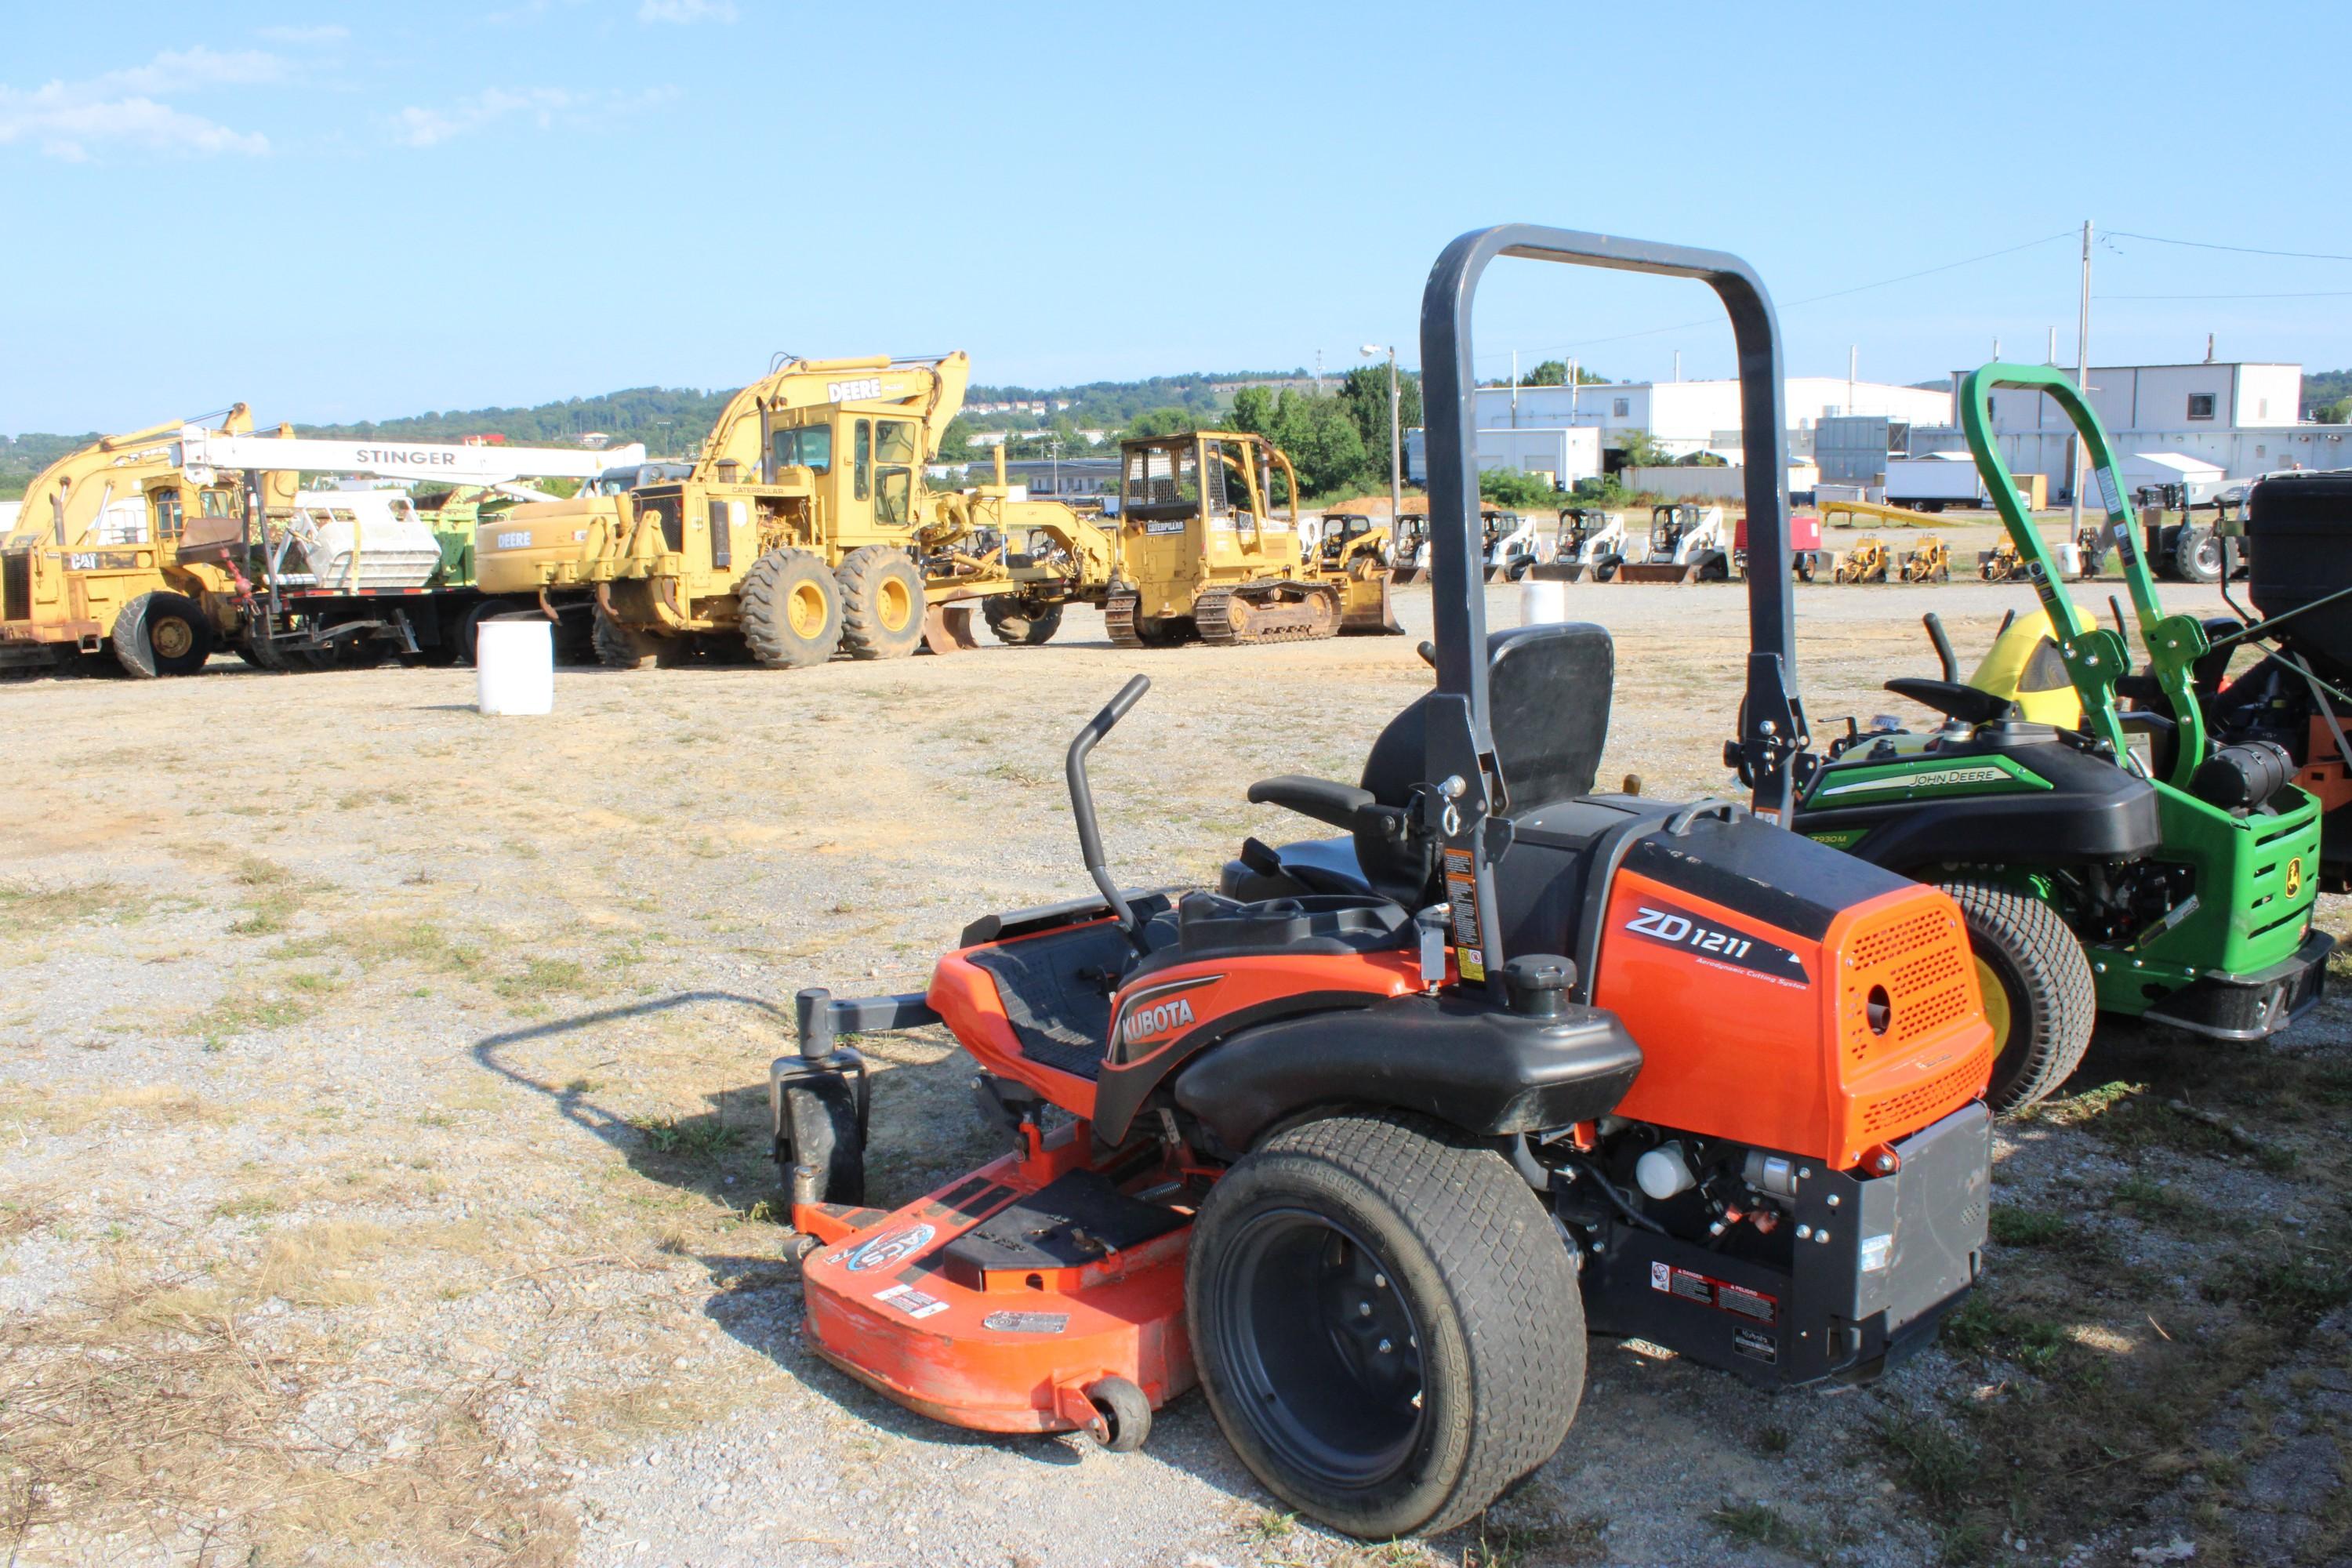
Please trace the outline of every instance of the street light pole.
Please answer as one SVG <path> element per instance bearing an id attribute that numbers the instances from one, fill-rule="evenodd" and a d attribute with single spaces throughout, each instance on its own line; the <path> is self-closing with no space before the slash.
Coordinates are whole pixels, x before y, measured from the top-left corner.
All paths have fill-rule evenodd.
<path id="1" fill-rule="evenodd" d="M 1388 361 L 1391 436 L 1391 516 L 1392 531 L 1401 529 L 1402 491 L 1402 448 L 1399 375 L 1395 347 L 1390 344 L 1385 351 Z M 1364 344 L 1360 352 L 1366 357 L 1377 356 L 1384 351 L 1377 344 Z"/>

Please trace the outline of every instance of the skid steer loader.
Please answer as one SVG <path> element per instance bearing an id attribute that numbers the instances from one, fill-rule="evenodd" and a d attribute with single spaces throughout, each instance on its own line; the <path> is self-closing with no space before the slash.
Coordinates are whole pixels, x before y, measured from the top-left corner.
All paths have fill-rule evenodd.
<path id="1" fill-rule="evenodd" d="M 1654 506 L 1645 547 L 1628 551 L 1617 575 L 1626 583 L 1686 583 L 1727 581 L 1731 572 L 1730 541 L 1722 507 L 1677 502 Z"/>
<path id="2" fill-rule="evenodd" d="M 1382 560 L 1381 542 L 1368 534 L 1310 563 L 1300 561 L 1296 519 L 1298 485 L 1287 456 L 1261 434 L 1198 431 L 1123 441 L 1118 580 L 1109 586 L 1103 609 L 1113 645 L 1130 648 L 1198 640 L 1216 647 L 1318 639 L 1345 632 L 1402 635 L 1390 603 L 1391 567 Z M 1276 510 L 1273 491 L 1277 474 L 1285 484 L 1285 504 Z"/>
<path id="3" fill-rule="evenodd" d="M 1531 574 L 1537 579 L 1575 583 L 1589 578 L 1599 583 L 1613 580 L 1624 558 L 1626 533 L 1622 514 L 1597 508 L 1570 507 L 1559 509 L 1553 560 L 1534 565 Z"/>
<path id="4" fill-rule="evenodd" d="M 1548 1458 L 1570 1431 L 1584 1384 L 1588 1333 L 1640 1339 L 1768 1387 L 1855 1384 L 1926 1342 L 1973 1287 L 1988 1227 L 1991 1032 L 1950 898 L 1785 832 L 1795 703 L 1790 584 L 1778 569 L 1751 574 L 1748 716 L 1736 747 L 1754 780 L 1753 806 L 1592 793 L 1609 724 L 1614 648 L 1603 626 L 1551 623 L 1487 634 L 1477 517 L 1471 312 L 1486 265 L 1502 254 L 1704 279 L 1725 300 L 1748 375 L 1748 512 L 1775 558 L 1786 559 L 1779 337 L 1761 283 L 1731 256 L 1519 226 L 1465 234 L 1441 255 L 1423 295 L 1435 679 L 1372 740 L 1359 786 L 1286 774 L 1247 793 L 1342 834 L 1277 847 L 1246 838 L 1214 890 L 1129 892 L 1107 868 L 1087 762 L 1149 688 L 1139 676 L 1077 731 L 1065 764 L 1089 896 L 972 921 L 918 993 L 851 999 L 812 986 L 796 996 L 799 1049 L 770 1067 L 772 1122 L 798 1237 L 808 1346 L 865 1385 L 929 1417 L 988 1433 L 1083 1432 L 1115 1452 L 1144 1444 L 1156 1410 L 1197 1386 L 1243 1464 L 1288 1508 L 1373 1541 L 1459 1525 Z M 866 1065 L 847 1035 L 944 1025 L 977 1066 L 976 1096 L 1007 1152 L 892 1209 L 866 1205 Z"/>
<path id="5" fill-rule="evenodd" d="M 1423 581 L 1427 576 L 1427 552 L 1428 521 L 1425 513 L 1404 513 L 1394 524 L 1392 582 L 1401 585 Z"/>

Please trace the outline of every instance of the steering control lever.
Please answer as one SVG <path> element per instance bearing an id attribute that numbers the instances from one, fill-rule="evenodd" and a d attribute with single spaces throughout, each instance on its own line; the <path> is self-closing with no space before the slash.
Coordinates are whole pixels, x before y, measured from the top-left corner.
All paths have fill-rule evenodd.
<path id="1" fill-rule="evenodd" d="M 1125 716 L 1150 689 L 1150 678 L 1138 674 L 1075 736 L 1066 754 L 1066 770 L 1068 791 L 1079 837 L 1084 864 L 1127 937 L 1139 953 L 1146 951 L 1141 922 L 1108 871 L 1086 766 L 1088 753 Z"/>

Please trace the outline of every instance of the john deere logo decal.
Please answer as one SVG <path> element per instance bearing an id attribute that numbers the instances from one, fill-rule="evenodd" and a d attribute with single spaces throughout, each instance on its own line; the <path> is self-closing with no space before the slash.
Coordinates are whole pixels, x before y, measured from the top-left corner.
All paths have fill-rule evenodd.
<path id="1" fill-rule="evenodd" d="M 847 1258 L 845 1268 L 851 1272 L 864 1272 L 887 1267 L 915 1253 L 929 1243 L 936 1234 L 933 1226 L 921 1224 L 869 1241 L 857 1247 Z"/>
<path id="2" fill-rule="evenodd" d="M 2290 858 L 2285 870 L 2284 884 L 2285 894 L 2291 899 L 2298 896 L 2303 881 L 2303 868 L 2300 857 Z"/>

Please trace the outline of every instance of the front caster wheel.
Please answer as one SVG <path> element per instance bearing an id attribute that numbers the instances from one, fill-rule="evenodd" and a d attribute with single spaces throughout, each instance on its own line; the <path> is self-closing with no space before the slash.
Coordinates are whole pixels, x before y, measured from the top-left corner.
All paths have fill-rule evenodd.
<path id="1" fill-rule="evenodd" d="M 1104 1423 L 1103 1433 L 1096 1438 L 1103 1448 L 1113 1453 L 1130 1453 L 1141 1448 L 1148 1437 L 1151 1424 L 1151 1410 L 1147 1397 L 1138 1385 L 1124 1378 L 1113 1376 L 1088 1384 L 1084 1392 Z"/>
<path id="2" fill-rule="evenodd" d="M 1358 1537 L 1379 1539 L 1446 1530 L 1470 1518 L 1555 1451 L 1571 1422 L 1584 1382 L 1585 1327 L 1576 1273 L 1543 1205 L 1497 1152 L 1432 1121 L 1396 1115 L 1329 1118 L 1287 1131 L 1241 1161 L 1211 1190 L 1196 1222 L 1188 1261 L 1188 1317 L 1204 1392 L 1225 1436 L 1258 1479 L 1291 1507 Z"/>

